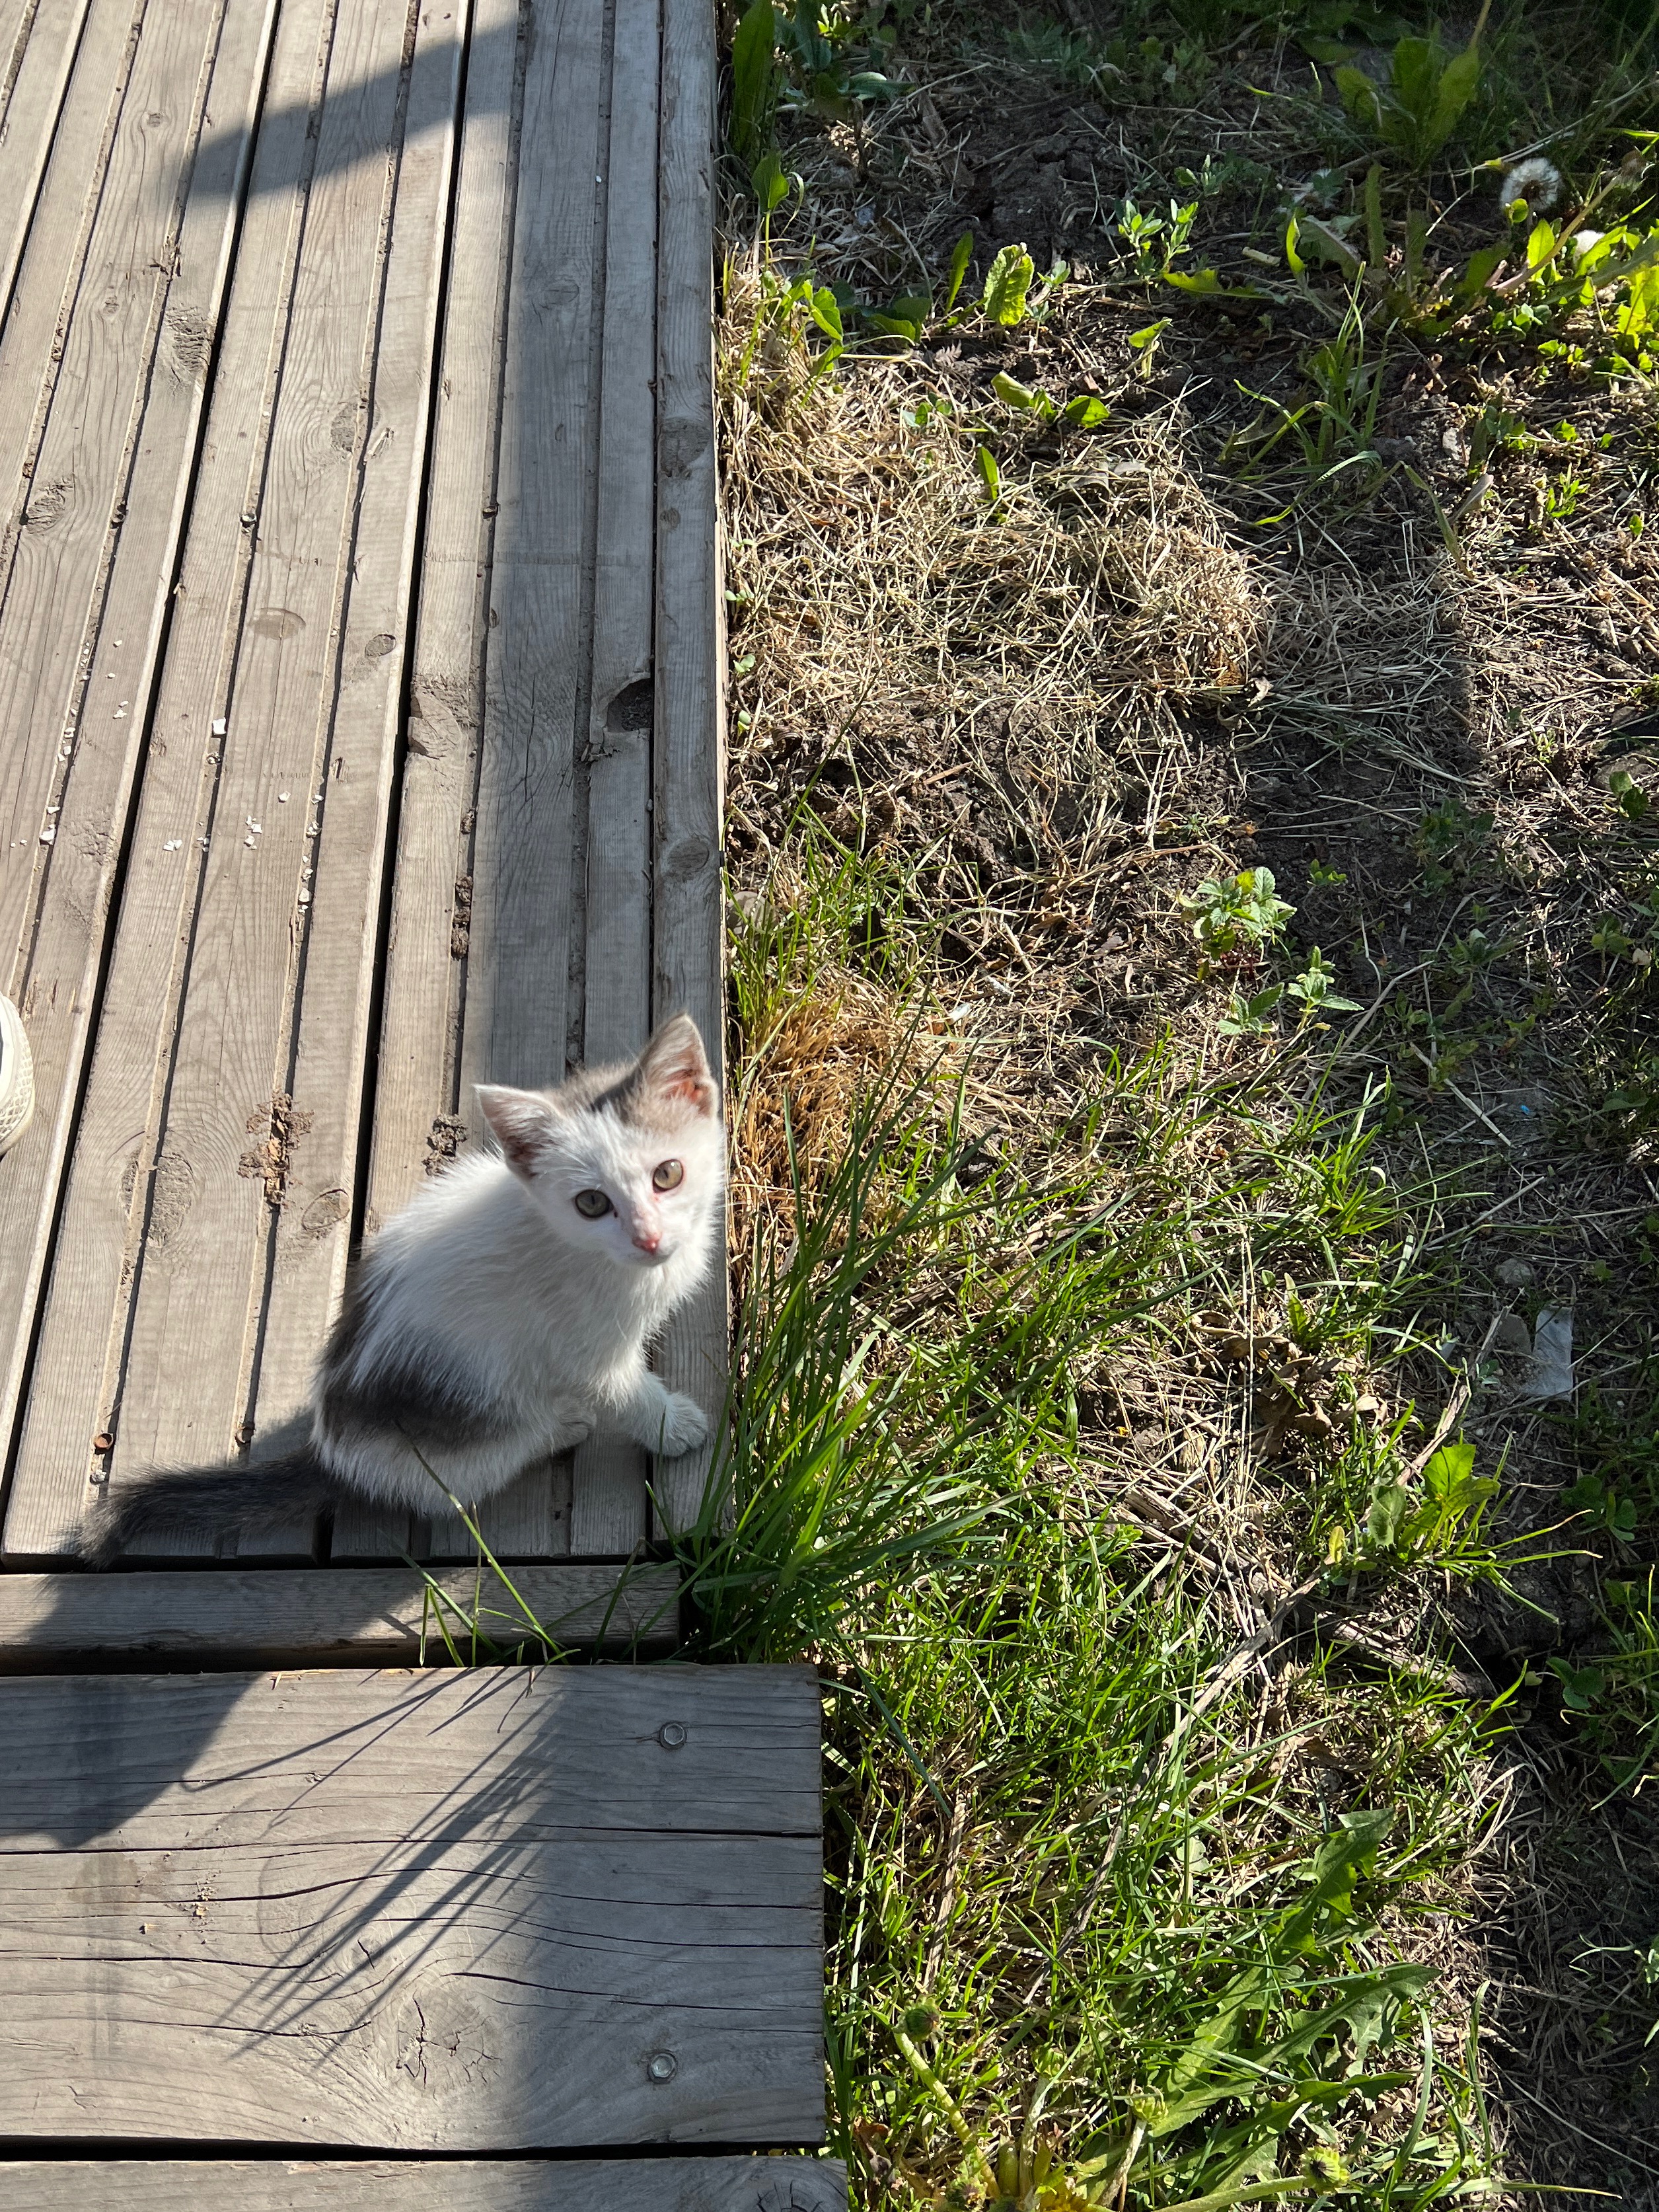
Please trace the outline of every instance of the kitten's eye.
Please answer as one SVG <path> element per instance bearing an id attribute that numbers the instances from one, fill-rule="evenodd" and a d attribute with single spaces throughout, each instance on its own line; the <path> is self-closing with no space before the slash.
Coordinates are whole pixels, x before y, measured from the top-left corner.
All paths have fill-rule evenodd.
<path id="1" fill-rule="evenodd" d="M 652 1179 L 654 1188 L 659 1191 L 666 1191 L 679 1186 L 684 1180 L 683 1163 L 672 1159 L 661 1163 L 654 1170 Z"/>
<path id="2" fill-rule="evenodd" d="M 591 1219 L 600 1218 L 612 1211 L 611 1201 L 603 1191 L 597 1189 L 587 1189 L 576 1193 L 573 1202 L 578 1211 L 585 1218 Z"/>

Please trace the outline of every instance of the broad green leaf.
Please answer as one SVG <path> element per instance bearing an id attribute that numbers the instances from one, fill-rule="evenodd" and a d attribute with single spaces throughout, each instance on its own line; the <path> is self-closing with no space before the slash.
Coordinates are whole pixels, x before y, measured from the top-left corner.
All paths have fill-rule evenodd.
<path id="1" fill-rule="evenodd" d="M 1438 1978 L 1438 1970 L 1426 1966 L 1404 1964 L 1388 1966 L 1369 1975 L 1338 1979 L 1332 1984 L 1341 1994 L 1311 2014 L 1305 2014 L 1282 2039 L 1258 2056 L 1282 2065 L 1304 2057 L 1324 2038 L 1334 2033 L 1338 2027 L 1353 2027 L 1356 2018 L 1364 2019 L 1380 1995 L 1385 2002 L 1416 2001 Z"/>
<path id="2" fill-rule="evenodd" d="M 1078 395 L 1068 402 L 1062 411 L 1066 421 L 1075 427 L 1091 430 L 1109 419 L 1110 410 L 1105 403 L 1090 395 Z"/>
<path id="3" fill-rule="evenodd" d="M 1045 396 L 1032 387 L 1026 386 L 1004 373 L 998 373 L 992 379 L 992 391 L 1008 405 L 1020 411 L 1029 411 L 1036 409 Z"/>
<path id="4" fill-rule="evenodd" d="M 1163 317 L 1152 323 L 1129 334 L 1129 342 L 1133 350 L 1140 351 L 1153 343 L 1166 329 L 1170 326 L 1171 318 Z"/>
<path id="5" fill-rule="evenodd" d="M 1325 264 L 1337 267 L 1344 276 L 1351 280 L 1358 275 L 1361 264 L 1359 256 L 1335 230 L 1314 218 L 1307 216 L 1299 226 L 1299 244 L 1305 241 L 1310 257 Z"/>
<path id="6" fill-rule="evenodd" d="M 1527 263 L 1529 270 L 1536 271 L 1554 252 L 1558 243 L 1557 235 L 1551 223 L 1547 220 L 1541 220 L 1532 228 L 1527 243 Z"/>
<path id="7" fill-rule="evenodd" d="M 1570 1711 L 1583 1712 L 1591 1711 L 1606 1689 L 1606 1678 L 1601 1670 L 1594 1667 L 1579 1668 L 1558 1656 L 1551 1656 L 1549 1663 L 1562 1684 L 1563 1702 Z"/>
<path id="8" fill-rule="evenodd" d="M 1383 1486 L 1373 1495 L 1367 1515 L 1366 1534 L 1372 1544 L 1381 1550 L 1393 1549 L 1411 1502 L 1411 1494 L 1404 1484 L 1397 1481 Z"/>
<path id="9" fill-rule="evenodd" d="M 1438 1497 L 1445 1498 L 1454 1493 L 1471 1475 L 1474 1463 L 1475 1447 L 1461 1440 L 1455 1443 L 1443 1445 L 1430 1458 L 1423 1470 L 1425 1490 Z"/>
<path id="10" fill-rule="evenodd" d="M 834 292 L 826 286 L 813 292 L 809 304 L 812 315 L 820 330 L 838 343 L 845 342 L 841 307 Z"/>
<path id="11" fill-rule="evenodd" d="M 789 179 L 776 153 L 768 151 L 754 168 L 751 180 L 755 197 L 766 214 L 770 216 L 787 195 L 790 188 Z"/>
<path id="12" fill-rule="evenodd" d="M 1029 252 L 1022 246 L 1008 246 L 999 251 L 988 273 L 981 301 L 982 309 L 988 319 L 1003 327 L 1015 328 L 1026 319 L 1029 290 L 1034 273 L 1034 263 Z"/>
<path id="13" fill-rule="evenodd" d="M 1339 66 L 1335 72 L 1335 83 L 1345 110 L 1352 120 L 1361 126 L 1374 131 L 1380 129 L 1383 118 L 1380 96 L 1371 79 L 1363 71 L 1351 66 Z"/>
<path id="14" fill-rule="evenodd" d="M 1426 129 L 1432 121 L 1439 79 L 1442 52 L 1436 40 L 1417 36 L 1409 36 L 1396 42 L 1391 59 L 1391 81 L 1395 101 L 1420 131 Z"/>
<path id="15" fill-rule="evenodd" d="M 982 444 L 976 447 L 975 465 L 993 501 L 1000 496 L 1000 472 L 995 456 L 988 447 Z"/>
<path id="16" fill-rule="evenodd" d="M 1300 227 L 1293 211 L 1287 219 L 1283 244 L 1287 263 L 1293 276 L 1299 277 L 1305 273 L 1305 263 L 1297 249 Z"/>
<path id="17" fill-rule="evenodd" d="M 1482 289 L 1505 258 L 1504 249 L 1500 245 L 1479 249 L 1471 255 L 1456 289 L 1460 299 L 1472 299 Z"/>
<path id="18" fill-rule="evenodd" d="M 1161 272 L 1165 282 L 1174 287 L 1190 294 L 1204 296 L 1226 293 L 1227 289 L 1222 283 L 1217 270 L 1208 268 L 1192 271 L 1166 270 Z"/>
<path id="19" fill-rule="evenodd" d="M 1439 77 L 1424 141 L 1418 150 L 1430 157 L 1444 147 L 1479 87 L 1482 64 L 1479 49 L 1473 44 L 1447 62 Z"/>
<path id="20" fill-rule="evenodd" d="M 774 61 L 777 27 L 772 0 L 754 0 L 738 23 L 732 46 L 731 148 L 747 170 L 758 161 L 772 137 L 776 112 L 778 82 Z"/>

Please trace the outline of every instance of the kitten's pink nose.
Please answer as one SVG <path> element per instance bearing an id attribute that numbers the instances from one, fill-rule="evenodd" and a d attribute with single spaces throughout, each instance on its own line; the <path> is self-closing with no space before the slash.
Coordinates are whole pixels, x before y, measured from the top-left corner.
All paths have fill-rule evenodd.
<path id="1" fill-rule="evenodd" d="M 660 1245 L 660 1235 L 653 1230 L 640 1231 L 637 1229 L 633 1232 L 632 1241 L 638 1249 L 648 1254 L 654 1254 Z"/>

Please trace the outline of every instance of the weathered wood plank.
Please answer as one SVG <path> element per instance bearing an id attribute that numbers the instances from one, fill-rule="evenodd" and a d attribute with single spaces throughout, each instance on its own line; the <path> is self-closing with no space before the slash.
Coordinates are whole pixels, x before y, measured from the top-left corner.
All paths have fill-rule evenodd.
<path id="1" fill-rule="evenodd" d="M 82 2212 L 88 2203 L 102 2203 L 115 2212 L 221 2212 L 232 2203 L 241 2212 L 593 2212 L 602 2205 L 606 2212 L 846 2212 L 846 2170 L 838 2160 L 751 2156 L 603 2160 L 446 2160 L 441 2163 L 367 2160 L 331 2165 L 318 2162 L 131 2161 L 0 2164 L 0 2190 L 9 2212 Z"/>
<path id="2" fill-rule="evenodd" d="M 605 242 L 591 670 L 581 769 L 585 791 L 583 959 L 583 1056 L 589 1064 L 626 1058 L 640 1051 L 651 1030 L 651 756 L 654 579 L 649 555 L 654 528 L 657 119 L 661 44 L 658 0 L 615 0 L 609 142 L 604 155 Z M 573 1454 L 571 1547 L 577 1555 L 625 1554 L 645 1536 L 648 1522 L 645 1450 L 616 1431 L 602 1428 Z"/>
<path id="3" fill-rule="evenodd" d="M 505 349 L 507 276 L 518 155 L 518 0 L 476 0 L 469 46 L 451 253 L 410 684 L 410 716 L 403 766 L 366 1224 L 369 1233 L 407 1203 L 427 1172 L 455 1148 L 455 1116 L 465 1122 L 471 1104 L 457 1097 L 461 988 L 469 948 L 469 869 L 488 607 L 487 580 L 493 532 L 495 466 Z"/>
<path id="4" fill-rule="evenodd" d="M 686 1010 L 699 1022 L 718 1073 L 724 1024 L 722 889 L 723 736 L 712 367 L 712 183 L 715 92 L 713 43 L 704 0 L 663 0 L 657 343 L 657 465 L 654 823 L 653 1015 Z M 693 1396 L 713 1417 L 723 1404 L 727 1358 L 727 1279 L 723 1269 L 669 1327 L 657 1363 L 670 1387 Z M 695 1517 L 707 1475 L 707 1451 L 654 1464 L 653 1485 L 660 1515 L 675 1527 Z"/>
<path id="5" fill-rule="evenodd" d="M 425 9 L 419 20 L 401 125 L 401 155 L 378 322 L 367 335 L 360 372 L 356 503 L 340 642 L 341 677 L 330 731 L 321 836 L 313 848 L 309 901 L 302 887 L 292 955 L 292 1095 L 309 1121 L 285 1178 L 282 1208 L 270 1226 L 274 1249 L 257 1356 L 258 1405 L 282 1418 L 306 1401 L 312 1370 L 343 1287 L 358 1165 L 363 1093 L 379 951 L 378 921 L 398 745 L 401 695 L 414 574 L 462 50 L 462 11 Z M 325 289 L 309 298 L 303 288 L 294 304 L 296 326 L 330 312 Z M 321 256 L 313 265 L 319 288 L 330 279 Z M 258 1431 L 250 1455 L 262 1457 Z"/>
<path id="6" fill-rule="evenodd" d="M 160 1147 L 191 1180 L 191 1201 L 163 1255 L 148 1241 L 131 1302 L 113 1468 L 217 1459 L 297 1407 L 283 1341 L 270 1403 L 258 1372 L 272 1276 L 286 1257 L 272 1247 L 320 1115 L 330 1122 L 324 1170 L 354 1133 L 361 1059 L 326 1096 L 299 1095 L 298 1035 L 325 884 L 348 902 L 342 921 L 360 959 L 364 921 L 339 860 L 370 885 L 369 926 L 377 919 L 379 850 L 370 842 L 385 790 L 378 737 L 389 747 L 383 665 L 397 659 L 397 641 L 361 633 L 355 568 L 365 504 L 392 515 L 417 499 L 422 444 L 408 419 L 372 422 L 372 373 L 402 194 L 402 106 L 409 96 L 410 0 L 363 0 L 336 17 L 301 252 L 282 336 L 282 365 L 258 494 L 249 504 L 253 539 L 215 797 L 214 861 L 203 875 L 176 1025 L 163 1044 L 172 1060 Z M 338 1178 L 327 1173 L 294 1227 L 334 1239 L 340 1220 L 327 1194 Z M 193 1389 L 180 1389 L 176 1346 L 189 1343 L 200 1375 Z M 351 686 L 365 696 L 355 733 L 336 726 Z M 415 58 L 452 28 L 433 9 Z M 417 200 L 416 234 L 433 211 Z"/>
<path id="7" fill-rule="evenodd" d="M 428 1602 L 425 1580 L 407 1569 L 328 1570 L 0 1576 L 0 1671 L 33 1672 L 80 1662 L 175 1656 L 183 1663 L 224 1666 L 345 1661 L 379 1666 L 414 1661 L 425 1638 L 428 1660 L 445 1657 L 445 1628 L 467 1656 L 470 1624 L 500 1648 L 518 1644 L 530 1631 L 524 1613 L 492 1575 L 453 1569 L 435 1571 L 449 1606 Z M 677 1577 L 669 1569 L 642 1568 L 620 1577 L 613 1566 L 560 1565 L 515 1568 L 512 1583 L 534 1620 L 562 1646 L 671 1646 L 677 1639 Z"/>
<path id="8" fill-rule="evenodd" d="M 456 23 L 434 10 L 417 27 L 404 0 L 364 0 L 338 15 L 285 13 L 185 561 L 185 576 L 76 1170 L 94 1179 L 73 1241 L 66 1329 L 54 1331 L 60 1286 L 54 1281 L 39 1370 L 51 1394 L 67 1352 L 81 1419 L 53 1419 L 45 1448 L 84 1456 L 91 1433 L 115 1436 L 109 1472 L 223 1456 L 253 1430 L 269 1302 L 276 1297 L 269 1420 L 292 1413 L 336 1282 L 355 1172 L 355 1143 L 399 670 L 402 638 L 380 627 L 409 586 L 457 67 Z M 312 915 L 326 886 L 344 908 L 312 958 Z M 321 1055 L 316 1103 L 292 1098 L 301 1065 Z M 320 1116 L 319 1163 L 309 1188 L 300 1159 Z M 116 1115 L 124 1132 L 106 1150 L 85 1141 Z M 277 1237 L 290 1180 L 299 1187 L 287 1246 Z M 100 1377 L 84 1352 L 88 1338 L 106 1346 Z M 178 1348 L 191 1346 L 191 1387 L 181 1388 Z M 313 981 L 321 1003 L 308 1034 L 304 1004 Z M 274 1550 L 307 1550 L 305 1529 Z"/>
<path id="9" fill-rule="evenodd" d="M 536 1085 L 559 1080 L 580 1052 L 579 994 L 571 991 L 577 757 L 585 725 L 598 477 L 597 430 L 602 196 L 601 126 L 609 92 L 605 0 L 535 0 L 528 6 L 495 477 L 483 504 L 496 507 L 488 579 L 484 693 L 475 823 L 465 872 L 471 886 L 457 1112 L 467 1115 L 478 1081 Z M 519 1556 L 570 1547 L 570 1522 L 558 1512 L 568 1474 L 557 1463 L 534 1471 L 485 1508 L 479 1523 L 498 1553 Z M 463 1531 L 439 1524 L 430 1532 L 433 1555 L 451 1556 L 466 1547 Z"/>
<path id="10" fill-rule="evenodd" d="M 242 1676 L 82 1676 L 0 1681 L 9 1782 L 0 1813 L 0 2134 L 356 2144 L 403 2149 L 549 2148 L 643 2142 L 815 2142 L 822 2126 L 816 1685 L 807 1669 L 665 1667 Z"/>
<path id="11" fill-rule="evenodd" d="M 478 0 L 472 27 L 425 536 L 384 986 L 384 1006 L 365 1228 L 370 1237 L 457 1147 L 471 1102 L 458 1097 L 462 989 L 466 969 L 491 550 L 521 94 L 518 0 Z M 569 1551 L 569 1459 L 564 1456 L 520 1478 L 513 1495 L 486 1509 L 492 1549 L 502 1537 L 522 1556 L 556 1557 Z M 352 1507 L 336 1516 L 334 1558 L 467 1555 L 475 1548 L 458 1521 L 435 1530 L 403 1515 L 394 1529 L 383 1518 Z"/>
<path id="12" fill-rule="evenodd" d="M 75 1551 L 77 1528 L 110 1473 L 111 1459 L 92 1450 L 93 1438 L 112 1431 L 119 1400 L 127 1306 L 141 1256 L 166 1264 L 170 1242 L 182 1238 L 194 1191 L 190 1161 L 160 1145 L 169 1065 L 167 1050 L 205 872 L 226 868 L 240 840 L 230 821 L 216 823 L 215 805 L 235 641 L 252 549 L 241 517 L 257 501 L 316 143 L 310 130 L 330 56 L 330 11 L 324 0 L 292 0 L 278 21 L 239 250 L 159 696 L 152 715 L 142 790 L 115 945 L 65 1195 L 5 1531 L 10 1556 L 41 1559 Z M 303 807 L 310 789 L 300 785 L 289 805 Z"/>
<path id="13" fill-rule="evenodd" d="M 480 1081 L 536 1085 L 560 1079 L 581 1044 L 570 988 L 575 765 L 584 716 L 597 468 L 596 409 L 599 321 L 600 125 L 606 91 L 604 0 L 535 0 L 530 10 L 513 229 L 489 599 L 487 656 L 461 1063 L 461 1097 Z"/>
<path id="14" fill-rule="evenodd" d="M 87 15 L 90 0 L 12 0 L 0 13 L 0 316 L 5 313 L 35 210 L 35 204 Z"/>
<path id="15" fill-rule="evenodd" d="M 76 299 L 90 232 L 96 218 L 143 26 L 144 0 L 93 0 L 53 132 L 42 134 L 38 118 L 31 125 L 14 95 L 7 120 L 35 138 L 32 149 L 18 144 L 14 179 L 21 189 L 33 176 L 37 186 L 33 208 L 15 210 L 3 266 L 9 293 L 0 340 L 0 495 L 4 500 L 0 544 L 8 553 L 32 486 L 26 465 L 57 374 L 52 346 Z M 35 68 L 50 64 L 45 38 L 35 54 Z M 20 62 L 19 83 L 29 69 L 27 48 Z M 55 145 L 62 158 L 50 160 Z"/>
<path id="16" fill-rule="evenodd" d="M 142 49 L 130 86 L 136 106 L 118 138 L 110 190 L 88 246 L 82 295 L 64 335 L 62 367 L 33 465 L 45 505 L 30 508 L 0 604 L 0 655 L 14 678 L 0 730 L 0 772 L 14 797 L 31 802 L 36 834 L 0 855 L 9 939 L 0 940 L 9 989 L 22 1006 L 34 1057 L 39 1118 L 0 1182 L 0 1241 L 12 1258 L 0 1281 L 0 1436 L 12 1431 L 87 1051 L 124 825 L 143 750 L 145 705 L 154 684 L 200 422 L 211 339 L 221 310 L 275 5 L 269 0 L 220 20 L 212 7 L 194 10 L 195 48 L 177 43 L 193 27 L 188 9 L 167 17 L 172 38 Z M 75 1437 L 76 1482 L 85 1489 L 92 1431 Z M 203 125 L 209 97 L 217 121 Z"/>
<path id="17" fill-rule="evenodd" d="M 597 1806 L 611 1829 L 818 1835 L 818 1686 L 807 1667 L 661 1665 L 159 1675 L 88 1674 L 0 1681 L 0 1738 L 7 1744 L 7 1788 L 0 1802 L 0 1854 L 50 1848 L 55 1838 L 164 1850 L 188 1841 L 261 1842 L 279 1816 L 283 1837 L 405 1841 L 433 1833 L 524 1837 L 590 1821 Z M 657 1732 L 669 1722 L 686 1729 L 685 1741 L 665 1747 Z"/>

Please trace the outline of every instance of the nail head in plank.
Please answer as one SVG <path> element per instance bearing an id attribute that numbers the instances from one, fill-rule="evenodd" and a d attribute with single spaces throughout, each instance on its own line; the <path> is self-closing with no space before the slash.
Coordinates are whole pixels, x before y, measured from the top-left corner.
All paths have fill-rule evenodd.
<path id="1" fill-rule="evenodd" d="M 415 1660 L 424 1633 L 428 1659 L 442 1660 L 445 1626 L 466 1656 L 468 1622 L 500 1646 L 513 1646 L 531 1633 L 524 1613 L 487 1569 L 439 1568 L 433 1575 L 450 1604 L 429 1603 L 426 1579 L 405 1568 L 338 1568 L 292 1571 L 211 1569 L 193 1572 L 0 1575 L 0 1671 L 27 1673 L 58 1669 L 72 1662 L 132 1662 L 167 1656 L 192 1665 L 320 1664 L 348 1659 L 369 1666 Z M 672 1644 L 677 1638 L 677 1576 L 670 1569 L 525 1565 L 510 1569 L 511 1583 L 531 1615 L 562 1647 Z"/>
<path id="2" fill-rule="evenodd" d="M 0 2194 L 10 2212 L 84 2212 L 88 2204 L 108 2206 L 112 2212 L 220 2212 L 232 2203 L 241 2212 L 847 2212 L 847 2174 L 840 2161 L 796 2157 L 714 2157 L 639 2160 L 364 2161 L 335 2164 L 293 2161 L 83 2161 L 0 2163 Z"/>

